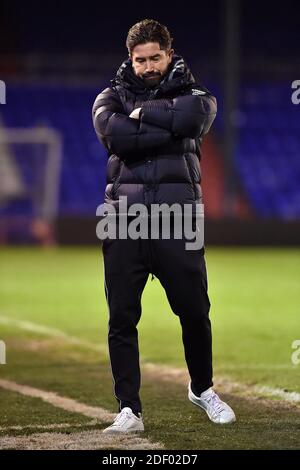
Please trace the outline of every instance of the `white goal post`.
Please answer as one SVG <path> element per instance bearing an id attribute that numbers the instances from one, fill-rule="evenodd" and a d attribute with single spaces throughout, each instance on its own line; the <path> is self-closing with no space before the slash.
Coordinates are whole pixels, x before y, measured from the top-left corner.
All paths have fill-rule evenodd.
<path id="1" fill-rule="evenodd" d="M 0 163 L 4 164 L 8 154 L 14 155 L 9 145 L 14 144 L 43 144 L 46 146 L 45 157 L 45 169 L 42 181 L 42 190 L 41 199 L 38 203 L 39 210 L 39 214 L 44 220 L 53 221 L 57 215 L 58 210 L 59 192 L 60 173 L 62 156 L 62 137 L 59 131 L 49 127 L 17 128 L 8 128 L 1 125 L 0 132 Z M 5 180 L 5 173 L 3 177 Z"/>

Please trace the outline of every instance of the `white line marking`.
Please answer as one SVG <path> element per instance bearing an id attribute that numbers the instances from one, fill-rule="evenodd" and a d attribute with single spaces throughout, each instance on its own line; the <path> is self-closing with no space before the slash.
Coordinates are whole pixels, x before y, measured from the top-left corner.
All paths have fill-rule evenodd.
<path id="1" fill-rule="evenodd" d="M 0 323 L 5 325 L 12 326 L 31 332 L 62 339 L 69 343 L 85 347 L 88 349 L 107 354 L 107 349 L 102 345 L 98 345 L 85 340 L 67 334 L 61 330 L 43 325 L 41 325 L 27 321 L 19 320 L 2 315 L 0 315 Z"/>
<path id="2" fill-rule="evenodd" d="M 94 426 L 100 423 L 99 422 L 98 420 L 92 420 L 88 422 L 80 424 L 63 423 L 51 424 L 46 425 L 32 424 L 21 426 L 22 425 L 6 426 L 0 426 L 0 431 L 2 432 L 19 431 L 34 429 L 48 430 L 57 430 L 67 428 L 78 428 Z"/>
<path id="3" fill-rule="evenodd" d="M 60 396 L 57 393 L 45 391 L 25 385 L 19 384 L 10 380 L 0 379 L 0 387 L 10 391 L 16 392 L 26 396 L 39 398 L 46 402 L 70 412 L 79 413 L 91 418 L 96 418 L 104 422 L 111 422 L 117 414 L 109 412 L 103 408 L 99 407 L 95 407 L 80 403 L 73 399 Z"/>
<path id="4" fill-rule="evenodd" d="M 299 403 L 300 401 L 300 393 L 296 392 L 292 392 L 286 391 L 282 389 L 269 387 L 270 386 L 255 386 L 256 393 L 260 394 L 265 396 L 268 395 L 283 399 L 283 400 L 291 402 L 295 402 Z"/>
<path id="5" fill-rule="evenodd" d="M 281 389 L 268 386 L 250 385 L 245 384 L 233 381 L 229 376 L 228 378 L 222 377 L 223 378 L 218 377 L 214 381 L 217 390 L 219 386 L 223 392 L 230 393 L 245 397 L 248 399 L 255 398 L 255 396 L 268 397 L 272 397 L 280 399 L 288 403 L 300 403 L 300 393 L 292 391 L 288 391 Z M 153 379 L 182 384 L 188 384 L 189 376 L 186 369 L 177 368 L 155 364 L 147 363 L 143 365 L 143 369 L 149 374 L 153 376 Z"/>
<path id="6" fill-rule="evenodd" d="M 12 436 L 0 438 L 0 449 L 31 450 L 81 450 L 112 449 L 137 450 L 143 449 L 159 449 L 164 448 L 159 444 L 153 443 L 144 438 L 140 437 L 134 433 L 133 434 L 115 435 L 104 434 L 99 430 L 91 430 L 87 431 L 75 432 L 70 434 L 58 433 L 38 433 L 27 436 L 20 436 L 16 437 Z"/>
<path id="7" fill-rule="evenodd" d="M 102 345 L 98 345 L 82 339 L 71 336 L 57 329 L 22 320 L 13 319 L 6 316 L 0 315 L 0 323 L 16 327 L 30 332 L 43 334 L 52 337 L 61 338 L 70 343 L 85 347 L 91 350 L 103 353 L 107 357 L 107 348 Z M 228 386 L 229 382 L 233 384 L 235 388 L 241 391 L 251 390 L 251 393 L 256 393 L 261 396 L 272 396 L 288 402 L 300 402 L 300 393 L 292 391 L 288 391 L 278 388 L 273 388 L 269 386 L 250 386 L 235 382 L 230 381 L 230 379 L 221 379 L 215 383 L 224 383 L 224 380 Z M 174 368 L 168 366 L 148 363 L 142 363 L 143 368 L 151 372 L 157 377 L 168 380 L 172 380 L 179 376 L 182 384 L 183 378 L 187 383 L 188 377 L 186 369 Z M 290 368 L 294 370 L 296 366 L 284 364 L 239 364 L 236 366 L 228 366 L 228 368 L 222 366 L 222 370 L 249 369 L 285 369 Z"/>
<path id="8" fill-rule="evenodd" d="M 106 439 L 100 430 L 77 433 L 70 435 L 49 433 L 35 434 L 23 437 L 11 437 L 0 438 L 0 448 L 10 447 L 32 449 L 42 448 L 46 449 L 65 448 L 69 449 L 102 448 L 106 445 L 121 445 L 121 448 L 140 449 L 152 449 L 164 448 L 163 444 L 151 442 L 145 438 L 138 438 L 134 436 L 125 437 L 122 446 L 122 439 L 118 436 L 113 436 Z M 92 407 L 69 398 L 60 396 L 54 392 L 50 392 L 24 385 L 8 380 L 0 379 L 0 387 L 7 390 L 19 393 L 22 395 L 39 398 L 52 405 L 70 412 L 81 414 L 85 416 L 98 419 L 102 422 L 111 423 L 116 415 L 100 407 Z M 85 442 L 80 442 L 82 438 Z"/>

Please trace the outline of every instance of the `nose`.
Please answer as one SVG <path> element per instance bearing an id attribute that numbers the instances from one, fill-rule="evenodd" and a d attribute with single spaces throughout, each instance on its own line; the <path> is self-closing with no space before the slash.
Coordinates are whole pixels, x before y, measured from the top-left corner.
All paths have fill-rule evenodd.
<path id="1" fill-rule="evenodd" d="M 154 71 L 154 66 L 152 62 L 153 61 L 147 61 L 146 72 L 149 73 Z"/>

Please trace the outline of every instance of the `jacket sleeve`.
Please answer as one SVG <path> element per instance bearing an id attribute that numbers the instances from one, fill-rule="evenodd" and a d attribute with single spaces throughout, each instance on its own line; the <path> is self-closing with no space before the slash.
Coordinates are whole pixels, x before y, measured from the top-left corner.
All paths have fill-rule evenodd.
<path id="1" fill-rule="evenodd" d="M 111 88 L 105 88 L 97 97 L 93 105 L 92 114 L 94 127 L 99 139 L 110 154 L 115 153 L 121 158 L 126 158 L 129 160 L 133 160 L 144 151 L 156 148 L 171 142 L 172 136 L 168 130 L 158 127 L 154 124 L 142 122 L 139 120 L 128 117 L 124 112 L 123 106 L 117 93 Z"/>
<path id="2" fill-rule="evenodd" d="M 169 131 L 176 136 L 194 138 L 202 136 L 208 132 L 216 115 L 217 107 L 216 98 L 207 91 L 196 85 L 188 94 L 179 96 L 172 99 L 161 99 L 146 101 L 141 105 L 140 120 L 144 123 L 156 125 Z"/>

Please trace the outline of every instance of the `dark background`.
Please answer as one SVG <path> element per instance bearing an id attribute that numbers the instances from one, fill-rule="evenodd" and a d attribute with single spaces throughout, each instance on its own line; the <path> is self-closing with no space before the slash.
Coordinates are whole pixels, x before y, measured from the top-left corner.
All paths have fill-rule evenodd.
<path id="1" fill-rule="evenodd" d="M 38 206 L 44 174 L 35 162 L 46 152 L 37 145 L 10 144 L 10 159 L 14 159 L 27 188 L 31 188 L 24 197 L 0 194 L 0 240 L 4 243 L 23 241 L 49 243 L 55 240 L 73 242 L 67 228 L 81 225 L 83 238 L 95 239 L 90 230 L 94 223 L 96 208 L 103 201 L 107 155 L 95 135 L 91 120 L 91 106 L 98 93 L 105 87 L 127 55 L 126 38 L 129 28 L 143 18 L 153 18 L 166 25 L 174 39 L 171 47 L 186 60 L 196 79 L 203 82 L 218 99 L 218 115 L 205 145 L 202 169 L 208 236 L 217 243 L 216 226 L 222 228 L 223 240 L 245 243 L 252 222 L 258 226 L 258 243 L 295 243 L 299 242 L 300 199 L 300 107 L 291 103 L 291 83 L 300 78 L 300 3 L 294 0 L 277 3 L 269 1 L 213 0 L 209 2 L 150 2 L 122 2 L 26 2 L 2 1 L 0 21 L 1 35 L 0 47 L 1 59 L 0 77 L 6 84 L 6 104 L 0 106 L 0 116 L 3 129 L 45 126 L 58 132 L 62 140 L 62 158 L 58 189 L 58 204 L 54 215 L 46 217 Z M 20 230 L 20 220 L 28 222 L 29 229 Z M 39 229 L 31 230 L 33 220 Z M 276 232 L 279 223 L 281 236 Z"/>

